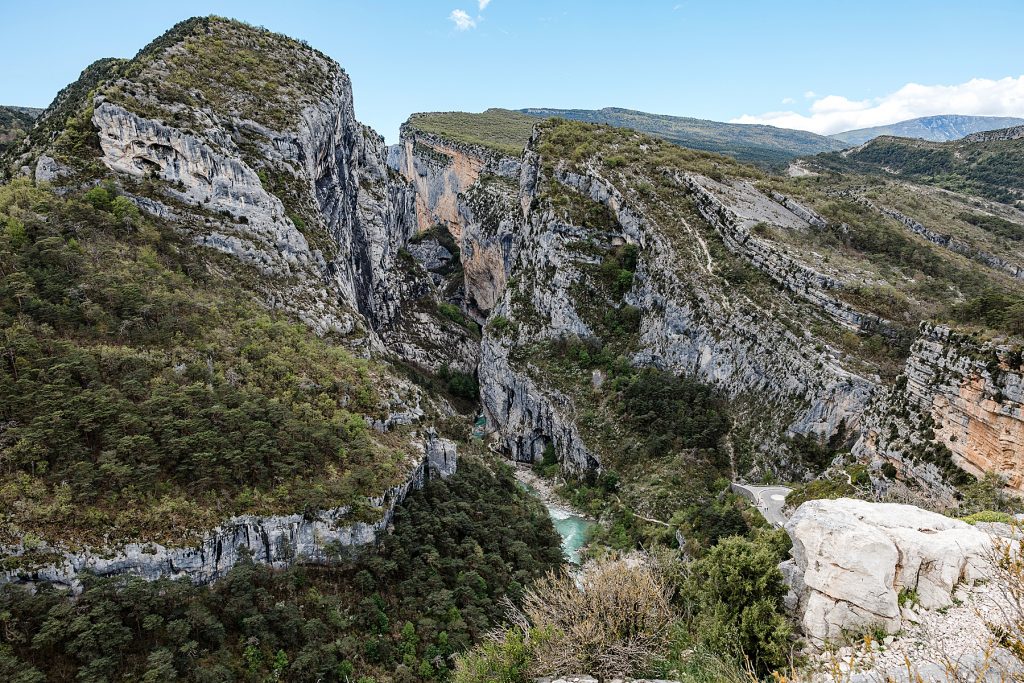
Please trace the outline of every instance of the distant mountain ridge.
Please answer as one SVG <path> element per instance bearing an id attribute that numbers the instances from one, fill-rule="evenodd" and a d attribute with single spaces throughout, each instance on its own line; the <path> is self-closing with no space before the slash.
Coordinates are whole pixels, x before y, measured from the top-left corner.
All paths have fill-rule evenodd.
<path id="1" fill-rule="evenodd" d="M 845 145 L 840 141 L 810 132 L 756 124 L 733 124 L 695 118 L 656 114 L 621 108 L 609 107 L 597 110 L 541 108 L 526 108 L 518 111 L 539 118 L 555 117 L 632 129 L 657 136 L 684 147 L 721 153 L 743 161 L 769 167 L 781 167 L 794 157 L 842 149 Z"/>
<path id="2" fill-rule="evenodd" d="M 938 142 L 894 136 L 882 136 L 842 152 L 818 155 L 811 160 L 812 164 L 831 171 L 900 177 L 905 180 L 940 187 L 951 191 L 983 197 L 1024 209 L 1024 125 L 1009 128 L 973 133 L 957 140 Z"/>
<path id="3" fill-rule="evenodd" d="M 961 139 L 970 134 L 1024 125 L 1024 118 L 1009 117 L 975 116 L 951 114 L 916 118 L 887 125 L 853 130 L 837 133 L 829 137 L 850 146 L 863 144 L 880 136 L 890 136 L 922 139 L 934 142 L 943 142 Z"/>

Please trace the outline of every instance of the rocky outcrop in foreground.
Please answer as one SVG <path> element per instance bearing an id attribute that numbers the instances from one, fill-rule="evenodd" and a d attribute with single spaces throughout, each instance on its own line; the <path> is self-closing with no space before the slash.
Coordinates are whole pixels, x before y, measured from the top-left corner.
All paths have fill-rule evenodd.
<path id="1" fill-rule="evenodd" d="M 903 628 L 904 605 L 915 604 L 924 609 L 939 609 L 953 605 L 952 591 L 961 583 L 969 583 L 990 576 L 991 537 L 967 523 L 907 505 L 873 503 L 851 499 L 809 501 L 801 506 L 785 527 L 793 543 L 792 558 L 780 566 L 791 589 L 787 601 L 805 635 L 815 646 L 879 629 L 895 634 Z"/>

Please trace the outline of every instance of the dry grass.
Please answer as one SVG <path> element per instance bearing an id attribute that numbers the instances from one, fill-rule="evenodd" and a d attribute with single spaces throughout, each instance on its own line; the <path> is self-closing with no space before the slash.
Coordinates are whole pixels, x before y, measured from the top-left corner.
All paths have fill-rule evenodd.
<path id="1" fill-rule="evenodd" d="M 669 627 L 676 618 L 663 579 L 654 567 L 634 560 L 615 558 L 595 563 L 578 579 L 568 572 L 552 574 L 537 582 L 526 592 L 521 607 L 512 610 L 512 621 L 522 627 L 552 634 L 536 645 L 534 666 L 538 674 L 589 672 L 604 679 L 646 673 L 666 652 L 670 631 Z"/>

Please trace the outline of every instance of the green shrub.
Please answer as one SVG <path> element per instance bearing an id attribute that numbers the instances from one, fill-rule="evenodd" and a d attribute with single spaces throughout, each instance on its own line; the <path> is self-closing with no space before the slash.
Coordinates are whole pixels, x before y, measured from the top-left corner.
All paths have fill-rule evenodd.
<path id="1" fill-rule="evenodd" d="M 511 329 L 512 325 L 511 321 L 503 315 L 495 315 L 490 321 L 489 326 L 496 334 L 503 335 Z"/>
<path id="2" fill-rule="evenodd" d="M 443 365 L 439 373 L 440 378 L 445 382 L 445 387 L 450 394 L 463 399 L 472 401 L 477 399 L 479 394 L 479 385 L 474 375 L 457 370 L 451 369 L 448 365 Z"/>
<path id="3" fill-rule="evenodd" d="M 486 642 L 474 649 L 457 657 L 452 679 L 453 683 L 527 683 L 530 679 L 528 674 L 534 655 L 531 637 L 536 631 L 526 634 L 520 629 L 508 629 L 503 632 L 499 639 Z"/>
<path id="4" fill-rule="evenodd" d="M 769 533 L 752 540 L 740 537 L 731 537 L 722 540 L 694 563 L 682 591 L 682 598 L 690 607 L 694 614 L 691 630 L 697 640 L 710 651 L 729 655 L 738 659 L 746 656 L 759 673 L 764 674 L 788 663 L 791 628 L 783 612 L 783 599 L 787 589 L 778 565 L 782 558 L 782 542 Z"/>
<path id="5" fill-rule="evenodd" d="M 110 211 L 112 199 L 111 194 L 107 189 L 101 186 L 96 186 L 89 190 L 83 195 L 83 199 L 97 209 L 104 211 Z"/>
<path id="6" fill-rule="evenodd" d="M 985 523 L 995 523 L 1016 524 L 1016 519 L 1012 514 L 1004 512 L 989 510 L 984 510 L 960 518 L 969 524 L 975 524 L 980 522 Z"/>

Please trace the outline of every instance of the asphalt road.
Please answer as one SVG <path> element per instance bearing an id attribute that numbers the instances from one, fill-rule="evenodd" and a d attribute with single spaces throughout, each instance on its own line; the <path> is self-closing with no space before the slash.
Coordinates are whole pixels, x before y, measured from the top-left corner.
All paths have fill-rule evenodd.
<path id="1" fill-rule="evenodd" d="M 748 499 L 759 511 L 769 523 L 776 527 L 783 527 L 789 519 L 782 513 L 786 496 L 791 492 L 791 488 L 780 486 L 763 486 L 745 485 L 733 481 L 731 489 L 736 493 Z"/>

